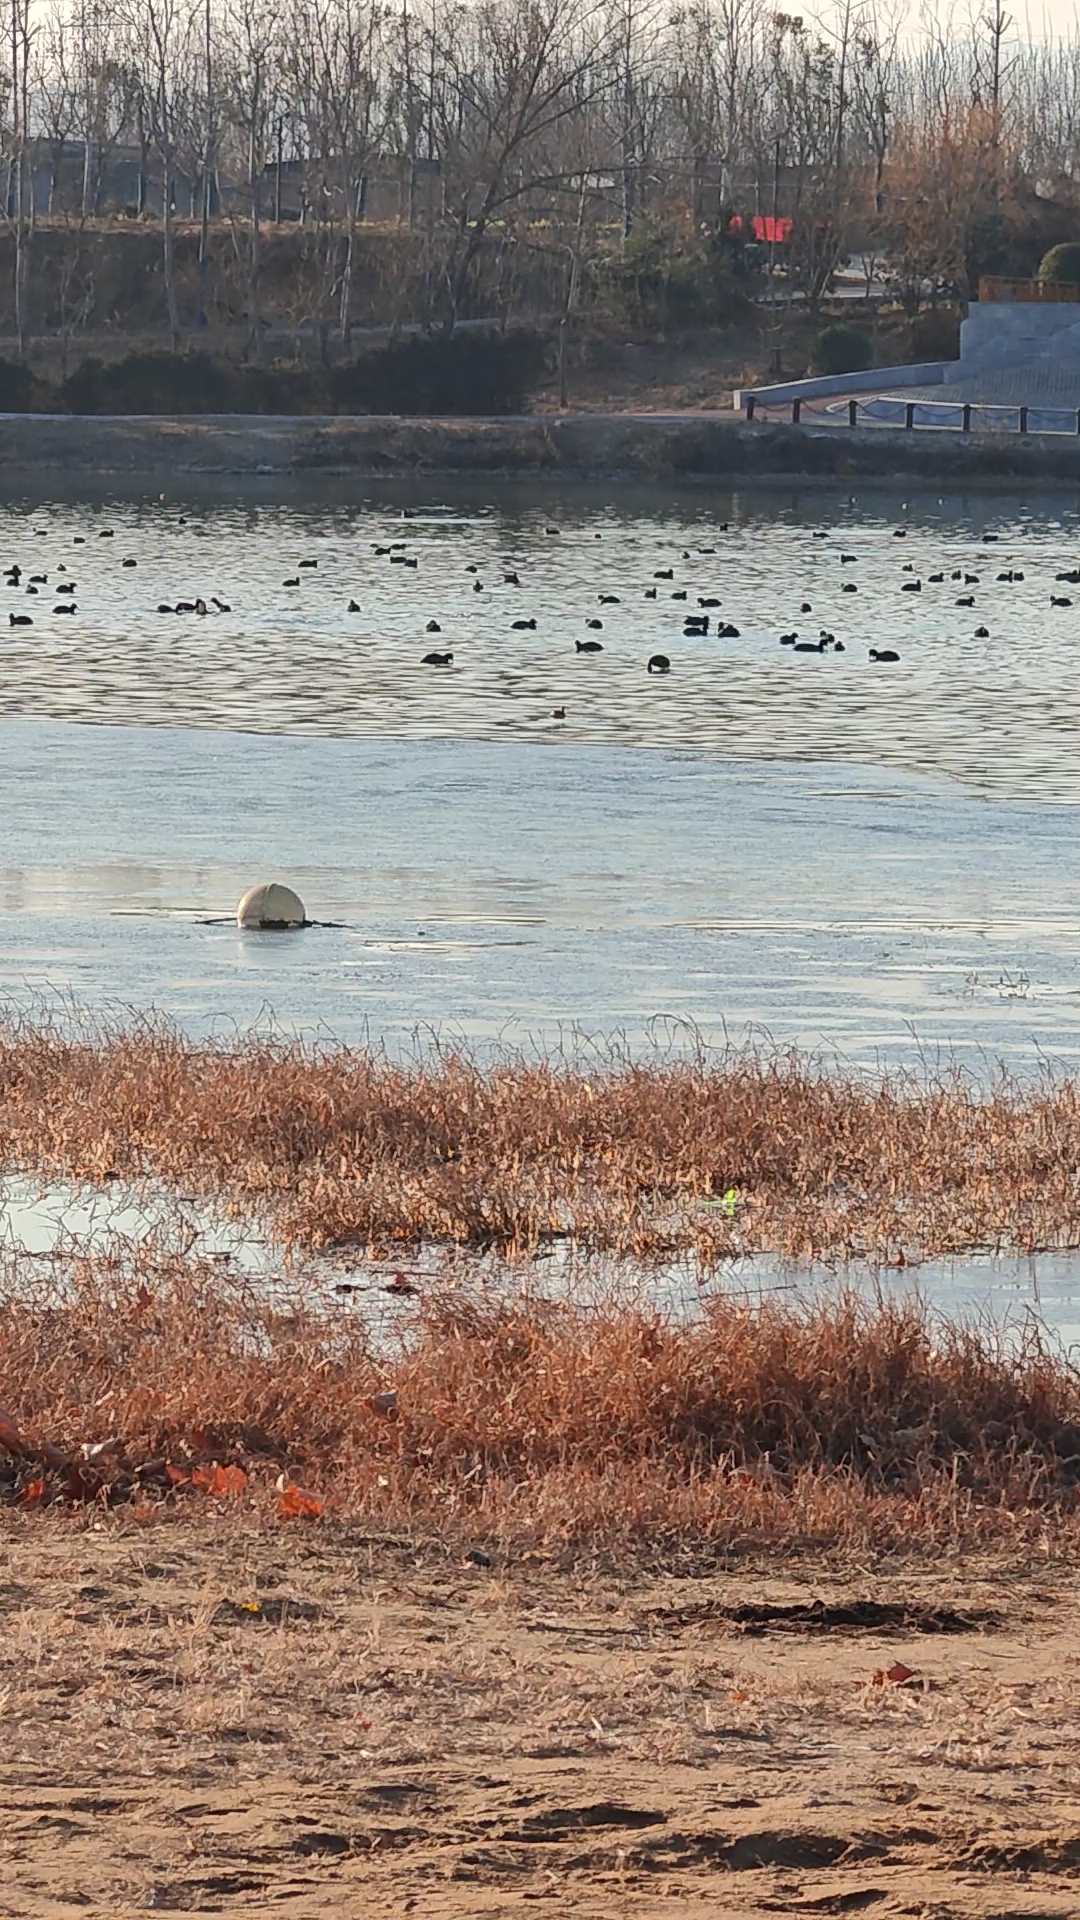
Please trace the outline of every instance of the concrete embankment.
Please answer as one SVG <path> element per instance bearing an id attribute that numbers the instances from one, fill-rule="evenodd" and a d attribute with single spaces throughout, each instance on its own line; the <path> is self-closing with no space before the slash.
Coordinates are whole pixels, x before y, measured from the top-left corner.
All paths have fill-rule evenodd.
<path id="1" fill-rule="evenodd" d="M 1080 484 L 1080 439 L 1069 436 L 975 435 L 752 423 L 728 414 L 640 415 L 574 414 L 495 419 L 445 419 L 386 417 L 270 418 L 246 416 L 84 417 L 29 415 L 0 416 L 0 478 L 32 473 L 292 476 L 341 473 L 367 477 L 504 474 L 725 485 L 784 481 L 923 480 L 944 484 Z"/>

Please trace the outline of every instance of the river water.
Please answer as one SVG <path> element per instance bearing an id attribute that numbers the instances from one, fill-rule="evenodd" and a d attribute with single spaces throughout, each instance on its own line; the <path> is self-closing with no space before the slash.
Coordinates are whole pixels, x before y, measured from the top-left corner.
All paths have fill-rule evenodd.
<path id="1" fill-rule="evenodd" d="M 687 1023 L 711 1046 L 755 1030 L 862 1064 L 953 1048 L 966 1062 L 1076 1060 L 1080 1043 L 1080 866 L 1073 854 L 1080 784 L 1080 590 L 1054 578 L 1080 560 L 1080 502 L 1075 498 L 685 494 L 486 483 L 356 489 L 328 482 L 200 486 L 179 498 L 152 485 L 123 497 L 0 499 L 0 561 L 22 570 L 0 607 L 34 625 L 4 627 L 0 692 L 0 986 L 14 997 L 72 995 L 85 1007 L 158 1007 L 198 1032 L 261 1022 L 402 1048 L 433 1027 L 481 1046 L 577 1044 L 581 1036 L 624 1036 L 632 1046 L 685 1044 Z M 252 881 L 275 875 L 298 886 L 317 926 L 298 938 L 251 939 L 220 923 Z M 846 651 L 797 655 L 778 635 L 827 629 Z M 708 638 L 683 638 L 685 612 L 719 599 Z M 422 665 L 430 649 L 454 651 L 451 669 Z M 207 616 L 156 609 L 203 598 Z M 645 672 L 654 651 L 672 659 L 669 676 Z M 870 663 L 869 646 L 899 651 L 899 663 Z"/>
<path id="2" fill-rule="evenodd" d="M 0 561 L 21 568 L 18 585 L 0 586 L 0 993 L 59 1013 L 158 1009 L 197 1034 L 270 1026 L 405 1052 L 451 1036 L 483 1052 L 507 1046 L 578 1054 L 776 1040 L 871 1070 L 883 1060 L 986 1072 L 1000 1059 L 1021 1074 L 1080 1063 L 1080 587 L 1055 577 L 1080 566 L 1080 499 L 1070 497 L 670 493 L 485 481 L 384 486 L 328 482 L 166 487 L 0 499 Z M 229 920 L 241 891 L 272 876 L 297 886 L 316 925 L 295 936 L 242 936 Z M 842 639 L 844 652 L 797 654 L 780 635 Z M 683 637 L 684 614 L 711 600 L 708 637 Z M 430 648 L 454 652 L 449 669 L 421 664 Z M 156 609 L 203 598 L 207 615 Z M 646 673 L 654 652 L 670 656 L 670 675 Z M 871 663 L 869 647 L 895 649 L 898 663 Z"/>
<path id="3" fill-rule="evenodd" d="M 1080 591 L 1054 581 L 1080 561 L 1080 502 L 1075 496 L 951 498 L 818 492 L 732 496 L 584 487 L 577 490 L 497 481 L 358 489 L 341 482 L 220 484 L 177 499 L 150 487 L 127 498 L 0 500 L 0 558 L 25 570 L 19 589 L 0 589 L 0 607 L 35 622 L 5 632 L 0 715 L 313 735 L 503 739 L 697 751 L 712 757 L 859 763 L 958 778 L 973 790 L 1054 801 L 1080 798 L 1080 724 L 1075 697 Z M 779 644 L 783 632 L 815 640 L 823 627 L 844 643 L 844 653 L 798 654 Z M 683 614 L 713 600 L 710 638 L 684 639 Z M 53 614 L 56 584 L 76 584 L 76 616 Z M 208 616 L 157 614 L 157 606 L 203 597 Z M 441 671 L 420 665 L 429 648 L 454 652 L 453 667 Z M 673 662 L 670 676 L 647 675 L 647 660 L 660 650 Z M 897 666 L 871 666 L 869 647 L 899 651 Z M 49 584 L 27 599 L 26 580 L 46 572 Z M 603 654 L 576 653 L 584 639 L 599 640 Z M 737 638 L 716 639 L 718 621 L 738 628 Z"/>

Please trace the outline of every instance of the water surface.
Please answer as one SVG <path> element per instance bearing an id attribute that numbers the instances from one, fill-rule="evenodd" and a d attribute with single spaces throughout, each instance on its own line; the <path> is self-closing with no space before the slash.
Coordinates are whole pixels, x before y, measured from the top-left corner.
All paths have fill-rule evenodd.
<path id="1" fill-rule="evenodd" d="M 494 480 L 375 488 L 346 482 L 233 484 L 174 492 L 0 501 L 0 559 L 23 569 L 18 587 L 0 588 L 0 606 L 35 623 L 6 629 L 0 714 L 322 735 L 488 738 L 691 748 L 711 756 L 865 762 L 953 775 L 984 791 L 1053 799 L 1080 797 L 1080 730 L 1075 693 L 1080 601 L 1054 579 L 1080 560 L 1077 496 L 952 498 L 879 492 L 725 495 L 634 489 L 570 488 Z M 844 643 L 843 654 L 797 655 L 779 644 L 784 632 L 814 639 L 824 627 Z M 709 638 L 683 638 L 683 613 L 711 600 Z M 75 616 L 53 613 L 60 582 L 77 585 Z M 659 650 L 672 660 L 670 676 L 647 675 L 647 660 Z M 207 617 L 156 611 L 202 597 Z M 447 671 L 421 665 L 430 648 L 454 652 Z M 898 650 L 898 666 L 872 666 L 869 648 Z M 577 654 L 576 640 L 599 639 L 603 654 Z M 49 580 L 30 598 L 25 585 L 41 572 Z M 718 621 L 737 627 L 737 638 L 717 639 Z"/>
<path id="2" fill-rule="evenodd" d="M 197 1034 L 271 1025 L 406 1051 L 432 1033 L 477 1045 L 580 1049 L 585 1038 L 619 1037 L 641 1049 L 742 1040 L 750 1031 L 872 1067 L 883 1057 L 935 1063 L 944 1049 L 980 1072 L 999 1056 L 1024 1069 L 1080 1057 L 1080 875 L 1074 807 L 976 797 L 955 784 L 867 769 L 733 763 L 656 750 L 428 741 L 264 737 L 161 728 L 112 729 L 0 721 L 0 989 L 18 1000 L 68 995 L 84 1008 L 160 1009 Z M 231 921 L 238 898 L 255 879 L 278 876 L 297 886 L 316 925 L 294 935 L 242 935 Z"/>
<path id="3" fill-rule="evenodd" d="M 66 1018 L 159 1010 L 196 1035 L 273 1028 L 406 1052 L 439 1044 L 613 1058 L 744 1041 L 799 1045 L 860 1071 L 889 1061 L 988 1076 L 999 1059 L 1026 1076 L 1080 1060 L 1080 709 L 1076 696 L 1080 587 L 1055 577 L 1080 566 L 1080 504 L 1075 497 L 668 493 L 484 483 L 370 487 L 337 483 L 149 488 L 0 499 L 0 559 L 21 569 L 0 604 L 34 625 L 0 624 L 0 993 Z M 949 1311 L 1043 1312 L 1072 1339 L 1080 1320 L 1072 1256 L 925 1268 L 918 1280 Z M 316 924 L 295 936 L 243 936 L 230 918 L 251 882 L 276 876 L 298 887 Z M 9 1194 L 8 1233 L 49 1239 L 36 1197 Z M 713 1284 L 787 1288 L 800 1280 L 758 1265 L 726 1270 Z M 843 653 L 793 654 L 781 633 L 841 638 Z M 161 615 L 157 605 L 217 596 L 228 611 Z M 683 615 L 714 599 L 709 637 L 683 637 Z M 446 672 L 421 664 L 431 647 L 454 651 Z M 870 645 L 902 654 L 893 667 L 869 663 Z M 646 674 L 654 651 L 671 657 L 670 676 Z M 603 653 L 575 652 L 588 634 Z"/>

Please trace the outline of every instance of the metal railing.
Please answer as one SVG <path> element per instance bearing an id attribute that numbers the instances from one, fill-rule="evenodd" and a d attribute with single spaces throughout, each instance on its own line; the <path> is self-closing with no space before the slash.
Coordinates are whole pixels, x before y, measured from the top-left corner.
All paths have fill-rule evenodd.
<path id="1" fill-rule="evenodd" d="M 985 276 L 979 279 L 978 296 L 979 302 L 1016 303 L 1077 303 L 1080 299 L 1080 287 L 1071 282 L 1009 279 L 992 276 Z"/>
<path id="2" fill-rule="evenodd" d="M 901 403 L 877 395 L 865 400 L 850 397 L 843 406 L 796 398 L 789 401 L 791 425 L 801 424 L 804 408 L 817 406 L 813 424 L 829 426 L 840 425 L 843 413 L 849 428 L 865 427 L 883 429 L 958 431 L 965 435 L 977 431 L 1015 433 L 1025 437 L 1031 431 L 1080 437 L 1080 410 L 1041 406 L 921 400 Z M 744 417 L 748 423 L 760 417 L 756 394 L 750 393 L 745 396 Z M 1032 413 L 1038 416 L 1039 424 L 1033 429 L 1030 424 Z M 883 406 L 891 409 L 889 416 L 882 413 Z M 916 418 L 936 414 L 938 418 Z"/>

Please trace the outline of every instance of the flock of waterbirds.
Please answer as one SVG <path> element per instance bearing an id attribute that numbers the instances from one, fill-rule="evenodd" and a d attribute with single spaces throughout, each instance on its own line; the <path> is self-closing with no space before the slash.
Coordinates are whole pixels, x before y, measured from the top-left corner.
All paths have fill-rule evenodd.
<path id="1" fill-rule="evenodd" d="M 672 583 L 666 598 L 687 608 L 681 615 L 683 639 L 714 638 L 721 640 L 739 638 L 741 629 L 730 621 L 718 619 L 713 627 L 713 613 L 724 604 L 717 594 L 696 594 L 696 611 L 690 611 L 690 587 L 675 586 L 676 570 L 673 565 L 653 570 L 653 583 L 641 589 L 645 600 L 658 601 L 661 591 L 660 582 Z M 914 577 L 900 581 L 900 592 L 920 595 L 926 587 L 961 584 L 964 588 L 979 585 L 983 577 L 962 567 L 917 576 L 914 563 L 906 562 L 901 571 Z M 846 642 L 824 626 L 811 639 L 796 629 L 779 635 L 779 644 L 797 654 L 846 653 Z M 374 546 L 374 552 L 393 564 L 416 570 L 419 557 L 408 552 L 408 541 L 400 540 Z M 868 662 L 884 665 L 900 663 L 901 655 L 895 647 L 868 647 Z M 421 665 L 439 668 L 452 667 L 455 657 L 453 650 L 431 650 L 422 657 Z M 658 651 L 647 658 L 646 673 L 667 675 L 672 670 L 671 657 Z M 1010 567 L 996 573 L 996 583 L 1013 584 L 1025 581 L 1025 572 Z M 576 654 L 596 654 L 604 651 L 603 641 L 575 639 Z M 699 547 L 681 552 L 682 562 L 718 555 L 717 547 Z M 502 571 L 501 585 L 523 588 L 519 562 L 511 571 Z M 510 630 L 537 630 L 536 617 L 511 619 Z M 599 606 L 620 606 L 622 596 L 605 591 L 596 595 Z M 584 617 L 585 628 L 592 632 L 604 631 L 604 620 L 593 615 Z M 1079 569 L 1055 575 L 1056 581 L 1080 584 Z M 1050 594 L 1051 607 L 1068 608 L 1073 602 L 1066 595 Z M 841 550 L 838 557 L 842 568 L 857 564 L 858 555 Z M 975 606 L 974 594 L 959 594 L 953 603 L 960 608 Z M 839 592 L 851 596 L 859 592 L 856 581 L 846 579 Z M 800 618 L 814 614 L 813 603 L 804 599 L 799 607 Z M 425 629 L 428 634 L 442 634 L 442 623 L 432 618 Z M 1000 537 L 994 532 L 982 535 L 982 545 L 994 545 Z M 974 630 L 975 639 L 990 639 L 989 629 L 982 625 Z M 814 540 L 830 539 L 827 528 L 813 531 Z M 907 527 L 893 529 L 894 539 L 907 538 Z M 482 593 L 486 583 L 476 578 L 472 591 Z M 718 535 L 730 532 L 729 522 L 717 525 Z M 546 527 L 548 537 L 560 537 L 560 528 Z M 565 708 L 556 708 L 552 717 L 565 718 Z M 349 613 L 360 613 L 359 603 L 351 601 Z M 475 575 L 480 569 L 473 562 L 466 569 Z M 299 585 L 295 579 L 284 584 Z"/>
<path id="2" fill-rule="evenodd" d="M 718 615 L 723 601 L 716 592 L 694 592 L 689 585 L 677 585 L 676 565 L 654 567 L 649 585 L 637 586 L 646 601 L 675 603 L 683 639 L 738 639 L 741 628 Z M 962 566 L 920 574 L 912 561 L 901 567 L 900 593 L 919 596 L 933 588 L 961 589 L 952 602 L 958 609 L 975 607 L 975 595 L 967 590 L 978 586 L 988 577 Z M 77 615 L 77 583 L 69 577 L 51 579 L 48 572 L 29 573 L 16 562 L 2 576 L 7 587 L 33 597 L 52 596 L 54 615 Z M 464 564 L 476 596 L 497 588 L 528 591 L 527 560 Z M 835 631 L 821 626 L 813 637 L 796 627 L 779 635 L 779 644 L 794 654 L 844 654 L 848 647 Z M 157 603 L 156 614 L 205 618 L 232 612 L 231 604 L 214 593 L 200 592 L 188 599 Z M 410 574 L 419 572 L 421 558 L 403 538 L 371 543 L 375 557 Z M 605 642 L 593 636 L 605 631 L 605 618 L 591 612 L 582 618 L 589 637 L 574 640 L 576 656 L 594 656 L 605 652 Z M 281 590 L 292 595 L 319 566 L 317 557 L 300 558 L 295 572 L 282 581 Z M 432 648 L 419 657 L 420 667 L 446 669 L 454 666 L 455 650 Z M 644 669 L 649 676 L 672 673 L 671 655 L 658 651 L 649 654 Z M 868 647 L 868 660 L 876 665 L 899 663 L 902 656 L 894 646 Z M 525 613 L 508 621 L 511 632 L 539 631 L 538 615 Z M 713 545 L 680 552 L 683 563 L 719 557 L 722 550 Z M 1011 566 L 991 576 L 997 586 L 1024 582 L 1025 573 Z M 623 595 L 605 590 L 596 594 L 595 605 L 606 609 L 623 605 Z M 10 628 L 35 625 L 34 613 L 9 611 Z M 1080 568 L 1056 573 L 1054 583 L 1080 584 Z M 837 556 L 840 569 L 857 565 L 859 556 L 840 547 Z M 443 621 L 431 615 L 423 629 L 426 636 L 443 635 Z M 1067 608 L 1074 604 L 1068 595 L 1051 592 L 1050 607 Z M 857 595 L 858 582 L 846 577 L 838 590 L 843 595 Z M 806 598 L 799 603 L 799 618 L 813 616 L 813 603 Z M 344 609 L 352 617 L 365 611 L 353 597 Z M 124 570 L 136 569 L 140 561 L 128 554 L 119 563 Z M 813 529 L 813 539 L 823 541 L 835 537 L 826 528 Z M 561 539 L 561 528 L 547 525 L 544 532 L 549 539 Z M 100 540 L 114 540 L 115 530 L 103 527 L 96 534 Z M 984 547 L 994 544 L 1000 536 L 987 532 L 980 537 Z M 986 625 L 973 629 L 975 639 L 990 639 Z M 893 528 L 893 539 L 906 539 L 908 527 Z M 87 535 L 73 534 L 72 546 L 87 545 Z M 725 521 L 714 528 L 719 536 L 731 531 Z M 437 557 L 445 579 L 445 551 L 441 548 Z M 566 718 L 566 708 L 555 708 L 551 717 Z M 33 528 L 36 538 L 48 538 L 47 529 Z M 402 521 L 414 517 L 406 508 Z M 175 524 L 186 525 L 184 515 Z"/>

